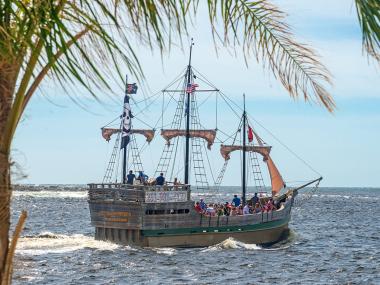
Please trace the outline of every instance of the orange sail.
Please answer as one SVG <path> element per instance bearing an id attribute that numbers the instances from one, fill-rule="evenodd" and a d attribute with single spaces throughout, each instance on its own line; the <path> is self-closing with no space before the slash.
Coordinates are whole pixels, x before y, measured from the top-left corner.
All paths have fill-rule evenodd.
<path id="1" fill-rule="evenodd" d="M 285 186 L 285 184 L 280 173 L 274 163 L 269 154 L 271 150 L 271 146 L 266 146 L 262 145 L 258 146 L 252 146 L 250 145 L 245 147 L 246 152 L 255 152 L 260 154 L 263 158 L 267 165 L 271 180 L 272 192 L 273 196 L 279 193 L 281 189 Z M 225 160 L 230 160 L 230 153 L 237 150 L 243 150 L 243 146 L 239 145 L 221 145 L 220 151 L 222 156 Z"/>
<path id="2" fill-rule="evenodd" d="M 132 129 L 131 132 L 131 134 L 140 134 L 146 137 L 146 139 L 148 143 L 152 141 L 154 137 L 155 132 L 154 130 L 138 129 Z M 108 141 L 110 140 L 112 135 L 120 132 L 120 129 L 112 128 L 102 128 L 102 135 L 105 140 Z"/>
<path id="3" fill-rule="evenodd" d="M 197 137 L 205 139 L 207 141 L 208 145 L 207 144 L 208 149 L 210 149 L 214 142 L 216 135 L 216 131 L 214 130 L 189 130 L 190 137 L 192 138 Z M 170 140 L 175 137 L 182 136 L 186 136 L 186 130 L 176 129 L 168 129 L 164 130 L 165 129 L 161 130 L 161 135 L 167 142 L 167 144 L 170 144 Z"/>
<path id="4" fill-rule="evenodd" d="M 270 156 L 268 154 L 268 158 L 266 161 L 271 180 L 272 192 L 272 196 L 274 196 L 279 193 L 282 188 L 285 187 L 285 183 L 281 175 Z"/>

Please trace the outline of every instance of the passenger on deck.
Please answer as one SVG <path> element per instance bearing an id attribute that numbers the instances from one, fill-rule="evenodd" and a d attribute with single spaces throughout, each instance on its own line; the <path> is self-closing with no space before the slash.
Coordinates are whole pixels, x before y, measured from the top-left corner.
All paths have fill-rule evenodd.
<path id="1" fill-rule="evenodd" d="M 165 181 L 165 179 L 162 172 L 161 174 L 160 172 L 160 177 L 159 175 L 156 179 L 156 185 L 161 186 L 163 186 Z"/>
<path id="2" fill-rule="evenodd" d="M 135 173 L 134 175 L 133 172 L 134 171 L 130 170 L 128 175 L 127 176 L 127 184 L 132 185 L 133 185 L 134 180 L 136 177 Z"/>
<path id="3" fill-rule="evenodd" d="M 230 213 L 230 216 L 237 216 L 237 212 L 236 207 L 232 206 Z"/>
<path id="4" fill-rule="evenodd" d="M 209 205 L 206 210 L 206 215 L 213 216 L 215 216 L 215 210 L 212 204 L 209 204 Z"/>
<path id="5" fill-rule="evenodd" d="M 223 206 L 221 205 L 219 205 L 217 209 L 217 216 L 223 216 L 224 214 Z"/>
<path id="6" fill-rule="evenodd" d="M 229 203 L 227 201 L 224 205 L 223 209 L 224 213 L 225 216 L 229 216 L 230 214 L 230 212 L 231 208 Z"/>
<path id="7" fill-rule="evenodd" d="M 251 213 L 250 212 L 249 206 L 250 205 L 246 204 L 243 209 L 243 215 L 247 215 Z"/>
<path id="8" fill-rule="evenodd" d="M 236 194 L 235 196 L 234 194 L 234 197 L 232 201 L 232 205 L 236 207 L 238 207 L 241 203 L 240 197 L 239 199 Z"/>
<path id="9" fill-rule="evenodd" d="M 201 206 L 199 202 L 196 202 L 195 209 L 199 214 L 200 212 L 201 214 L 202 210 Z"/>
<path id="10" fill-rule="evenodd" d="M 261 212 L 261 208 L 259 203 L 257 203 L 255 204 L 254 213 L 260 213 Z"/>
<path id="11" fill-rule="evenodd" d="M 254 196 L 252 198 L 252 205 L 257 205 L 255 204 L 259 202 L 259 196 L 258 198 L 257 193 L 254 193 Z"/>
<path id="12" fill-rule="evenodd" d="M 273 203 L 273 198 L 271 197 L 267 202 L 264 209 L 265 209 L 266 212 L 271 212 L 269 211 L 275 210 L 275 207 Z"/>
<path id="13" fill-rule="evenodd" d="M 237 207 L 238 213 L 238 215 L 243 215 L 243 204 L 240 204 L 238 208 Z"/>
<path id="14" fill-rule="evenodd" d="M 200 205 L 202 210 L 206 210 L 207 206 L 203 199 L 200 199 Z"/>
<path id="15" fill-rule="evenodd" d="M 144 171 L 139 171 L 139 175 L 137 179 L 140 180 L 141 184 L 145 184 L 148 178 L 148 177 L 147 175 L 142 172 Z"/>

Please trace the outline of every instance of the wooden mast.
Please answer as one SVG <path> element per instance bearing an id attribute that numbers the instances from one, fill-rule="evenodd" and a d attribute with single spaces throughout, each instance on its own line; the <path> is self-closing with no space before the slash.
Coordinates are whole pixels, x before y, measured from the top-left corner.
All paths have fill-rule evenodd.
<path id="1" fill-rule="evenodd" d="M 189 156 L 190 148 L 189 150 L 190 134 L 190 104 L 191 88 L 189 88 L 189 87 L 191 83 L 191 64 L 192 48 L 194 44 L 192 38 L 191 41 L 189 58 L 189 62 L 186 77 L 187 75 L 186 93 L 187 97 L 186 98 L 186 106 L 185 110 L 186 114 L 186 135 L 185 156 L 185 163 L 184 167 L 185 171 L 184 183 L 189 185 Z"/>
<path id="2" fill-rule="evenodd" d="M 123 151 L 123 163 L 122 161 L 123 166 L 122 177 L 122 183 L 125 184 L 126 184 L 126 179 L 127 165 L 127 146 L 124 146 Z M 127 83 L 128 77 L 126 74 L 125 96 L 127 93 L 128 85 Z M 123 107 L 123 113 L 124 111 L 124 105 Z M 122 119 L 123 120 L 124 120 L 123 116 Z"/>
<path id="3" fill-rule="evenodd" d="M 243 112 L 243 151 L 242 170 L 242 202 L 244 206 L 246 202 L 246 119 L 245 100 L 245 94 L 243 94 L 244 107 Z"/>

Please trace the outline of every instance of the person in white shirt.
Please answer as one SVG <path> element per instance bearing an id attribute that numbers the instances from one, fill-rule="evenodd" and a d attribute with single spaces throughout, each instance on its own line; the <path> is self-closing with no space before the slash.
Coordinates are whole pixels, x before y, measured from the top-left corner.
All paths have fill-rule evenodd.
<path id="1" fill-rule="evenodd" d="M 206 215 L 215 216 L 215 210 L 212 204 L 211 204 L 207 207 L 206 211 Z"/>
<path id="2" fill-rule="evenodd" d="M 248 204 L 246 204 L 243 209 L 243 215 L 247 215 L 250 214 L 249 208 Z"/>

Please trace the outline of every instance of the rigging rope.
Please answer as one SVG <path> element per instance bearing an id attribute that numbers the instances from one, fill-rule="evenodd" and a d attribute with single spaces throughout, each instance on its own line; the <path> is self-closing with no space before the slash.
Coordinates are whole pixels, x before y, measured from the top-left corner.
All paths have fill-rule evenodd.
<path id="1" fill-rule="evenodd" d="M 249 117 L 256 123 L 261 127 L 268 133 L 279 143 L 284 147 L 292 154 L 311 170 L 315 173 L 321 176 L 323 175 L 316 170 L 309 164 L 303 159 L 299 156 L 293 151 L 284 143 L 279 139 L 271 132 L 266 128 L 263 125 L 250 115 L 248 114 Z M 239 110 L 243 111 L 243 109 L 229 98 L 227 97 L 226 96 L 226 100 L 230 101 L 232 104 L 236 106 Z M 225 96 L 222 96 L 223 100 Z M 221 91 L 219 92 L 222 94 L 223 94 Z M 228 106 L 230 106 L 229 103 Z"/>
<path id="2" fill-rule="evenodd" d="M 319 175 L 320 176 L 322 176 L 323 175 L 316 170 L 309 164 L 303 159 L 293 151 L 284 143 L 280 140 L 271 132 L 267 129 L 255 119 L 254 118 L 250 116 L 252 120 L 256 123 L 266 131 L 279 143 L 285 148 L 298 159 L 302 162 L 311 170 L 315 173 Z"/>
<path id="3" fill-rule="evenodd" d="M 306 202 L 310 200 L 319 188 L 319 185 L 321 180 L 319 180 L 315 185 L 315 186 L 311 188 L 309 192 L 304 193 L 302 198 L 301 199 L 300 194 L 296 195 L 298 196 L 298 198 L 294 200 L 294 207 L 297 208 L 301 208 Z"/>

